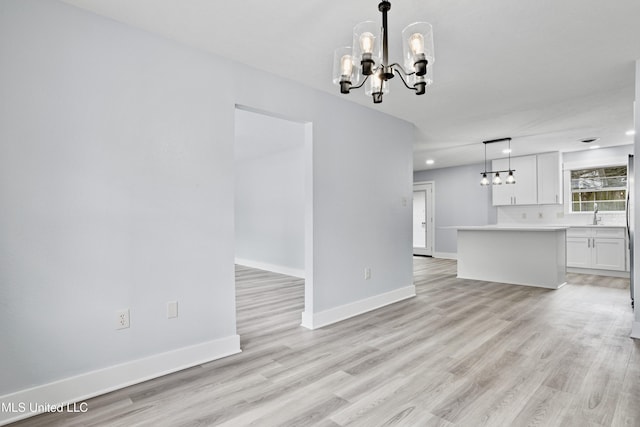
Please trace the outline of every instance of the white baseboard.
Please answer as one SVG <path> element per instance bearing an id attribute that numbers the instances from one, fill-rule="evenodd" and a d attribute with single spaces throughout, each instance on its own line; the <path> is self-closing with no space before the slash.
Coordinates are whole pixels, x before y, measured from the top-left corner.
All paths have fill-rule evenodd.
<path id="1" fill-rule="evenodd" d="M 228 337 L 182 348 L 86 373 L 5 395 L 0 396 L 0 426 L 33 416 L 48 410 L 55 411 L 64 406 L 68 410 L 81 408 L 92 409 L 85 404 L 71 405 L 87 399 L 135 384 L 241 352 L 239 334 Z"/>
<path id="2" fill-rule="evenodd" d="M 585 274 L 592 275 L 604 276 L 624 278 L 629 278 L 631 274 L 627 271 L 601 270 L 599 269 L 580 268 L 572 267 L 567 267 L 566 272 L 569 273 Z"/>
<path id="3" fill-rule="evenodd" d="M 235 264 L 257 269 L 264 270 L 286 275 L 304 279 L 305 277 L 305 269 L 299 269 L 278 265 L 262 262 L 250 260 L 242 258 L 235 258 Z"/>
<path id="4" fill-rule="evenodd" d="M 309 329 L 317 329 L 382 307 L 399 301 L 416 296 L 415 285 L 405 287 L 340 306 L 317 313 L 313 313 L 303 312 L 301 325 Z"/>
<path id="5" fill-rule="evenodd" d="M 640 322 L 636 321 L 633 321 L 632 325 L 632 329 L 630 337 L 636 339 L 640 339 Z"/>
<path id="6" fill-rule="evenodd" d="M 457 253 L 438 252 L 434 252 L 433 257 L 435 258 L 448 259 L 457 260 Z"/>

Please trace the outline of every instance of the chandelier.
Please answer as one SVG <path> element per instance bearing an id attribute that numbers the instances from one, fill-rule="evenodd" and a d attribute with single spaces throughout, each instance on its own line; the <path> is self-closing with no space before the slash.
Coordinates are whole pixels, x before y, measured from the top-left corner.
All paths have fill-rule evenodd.
<path id="1" fill-rule="evenodd" d="M 367 21 L 357 24 L 353 31 L 353 47 L 339 47 L 334 53 L 333 80 L 334 84 L 339 85 L 341 93 L 348 94 L 353 89 L 358 89 L 368 83 L 364 93 L 373 96 L 373 103 L 381 103 L 383 95 L 389 92 L 388 81 L 397 74 L 408 89 L 415 91 L 416 95 L 424 95 L 426 87 L 432 83 L 432 66 L 434 62 L 433 34 L 431 24 L 424 22 L 418 22 L 408 25 L 402 32 L 403 58 L 404 67 L 397 63 L 390 64 L 388 58 L 388 46 L 387 13 L 391 7 L 390 1 L 383 1 L 378 4 L 378 9 L 382 14 L 382 28 L 372 21 Z"/>
<path id="2" fill-rule="evenodd" d="M 480 183 L 481 186 L 489 186 L 490 181 L 487 175 L 495 174 L 491 182 L 494 185 L 502 185 L 502 179 L 499 173 L 507 173 L 506 184 L 515 184 L 515 177 L 514 175 L 515 169 L 511 169 L 510 159 L 511 155 L 511 138 L 501 138 L 498 139 L 483 141 L 484 147 L 484 172 L 481 172 L 482 177 Z M 508 141 L 508 147 L 505 151 L 508 155 L 508 170 L 491 171 L 487 171 L 487 162 L 486 145 L 494 143 L 503 142 Z"/>

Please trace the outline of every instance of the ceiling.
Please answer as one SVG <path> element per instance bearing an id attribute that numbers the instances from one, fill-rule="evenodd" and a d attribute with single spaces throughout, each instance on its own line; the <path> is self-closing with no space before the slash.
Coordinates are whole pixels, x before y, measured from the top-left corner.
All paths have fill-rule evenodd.
<path id="1" fill-rule="evenodd" d="M 578 139 L 589 137 L 601 138 L 595 144 L 606 147 L 633 143 L 633 137 L 624 134 L 633 127 L 635 60 L 640 58 L 640 0 L 547 0 L 525 1 L 500 0 L 468 1 L 454 0 L 413 0 L 393 1 L 389 15 L 390 61 L 401 61 L 400 32 L 404 26 L 417 20 L 433 24 L 435 45 L 434 83 L 423 96 L 416 96 L 395 79 L 383 103 L 375 106 L 362 90 L 343 96 L 331 82 L 333 49 L 350 44 L 353 25 L 366 20 L 381 21 L 376 0 L 324 1 L 315 0 L 237 1 L 183 0 L 62 0 L 67 3 L 307 85 L 407 120 L 415 125 L 414 168 L 418 170 L 481 162 L 484 155 L 483 140 L 512 136 L 512 156 L 548 151 L 577 151 L 588 147 Z M 503 157 L 500 147 L 489 146 L 488 158 Z M 424 164 L 427 157 L 436 161 L 431 167 Z"/>

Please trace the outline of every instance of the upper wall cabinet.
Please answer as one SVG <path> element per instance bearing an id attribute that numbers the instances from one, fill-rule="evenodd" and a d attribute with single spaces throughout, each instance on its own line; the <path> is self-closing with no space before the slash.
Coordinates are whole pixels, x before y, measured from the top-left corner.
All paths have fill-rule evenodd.
<path id="1" fill-rule="evenodd" d="M 528 205 L 537 203 L 537 164 L 536 155 L 531 156 L 515 157 L 510 159 L 511 168 L 514 172 L 515 180 L 514 184 L 492 185 L 493 191 L 493 205 L 497 206 L 504 205 Z M 499 159 L 492 162 L 492 170 L 496 171 L 509 169 L 509 159 Z M 507 176 L 503 173 L 503 182 Z"/>
<path id="2" fill-rule="evenodd" d="M 503 185 L 492 185 L 494 206 L 550 204 L 562 204 L 562 179 L 560 156 L 558 152 L 516 157 L 511 158 L 511 168 L 514 172 L 516 182 L 512 184 L 504 183 L 507 174 L 503 175 Z M 496 171 L 509 169 L 509 159 L 497 159 L 492 162 L 492 170 Z"/>
<path id="3" fill-rule="evenodd" d="M 562 193 L 562 169 L 559 152 L 552 152 L 537 155 L 537 171 L 538 193 L 538 204 L 562 204 L 563 200 Z"/>

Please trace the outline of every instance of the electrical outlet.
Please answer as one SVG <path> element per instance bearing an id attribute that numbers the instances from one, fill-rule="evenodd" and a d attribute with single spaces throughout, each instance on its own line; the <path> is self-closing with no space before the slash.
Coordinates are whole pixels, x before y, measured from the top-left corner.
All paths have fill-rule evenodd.
<path id="1" fill-rule="evenodd" d="M 129 328 L 130 326 L 130 314 L 129 309 L 121 309 L 123 310 L 118 310 L 116 313 L 116 328 L 117 330 Z"/>
<path id="2" fill-rule="evenodd" d="M 525 219 L 527 218 L 527 214 L 523 212 L 521 216 L 523 218 L 521 219 Z"/>
<path id="3" fill-rule="evenodd" d="M 564 212 L 557 212 L 556 215 L 557 218 L 559 219 L 564 218 Z"/>
<path id="4" fill-rule="evenodd" d="M 541 212 L 538 213 L 538 218 L 541 219 L 543 219 L 543 213 Z"/>
<path id="5" fill-rule="evenodd" d="M 176 301 L 171 301 L 167 303 L 167 318 L 171 319 L 172 318 L 177 318 L 178 316 L 178 302 Z"/>
<path id="6" fill-rule="evenodd" d="M 371 269 L 370 267 L 366 267 L 364 271 L 364 276 L 365 280 L 367 280 L 371 279 Z"/>

